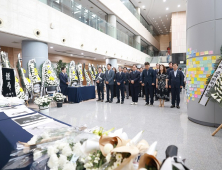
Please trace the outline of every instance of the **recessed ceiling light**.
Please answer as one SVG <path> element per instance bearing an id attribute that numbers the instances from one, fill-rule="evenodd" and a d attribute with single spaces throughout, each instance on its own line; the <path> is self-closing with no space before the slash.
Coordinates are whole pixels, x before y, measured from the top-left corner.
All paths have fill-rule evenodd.
<path id="1" fill-rule="evenodd" d="M 156 21 L 155 20 L 155 22 L 156 22 Z"/>
<path id="2" fill-rule="evenodd" d="M 180 5 L 177 6 L 180 7 Z"/>
<path id="3" fill-rule="evenodd" d="M 142 8 L 144 9 L 145 7 L 143 4 Z"/>
<path id="4" fill-rule="evenodd" d="M 163 0 L 163 2 L 166 2 L 166 0 Z"/>
<path id="5" fill-rule="evenodd" d="M 81 53 L 81 55 L 84 55 L 84 53 Z"/>
<path id="6" fill-rule="evenodd" d="M 153 19 L 154 19 L 154 18 L 153 17 Z"/>
<path id="7" fill-rule="evenodd" d="M 169 10 L 168 6 L 166 9 L 167 10 Z"/>
<path id="8" fill-rule="evenodd" d="M 160 16 L 159 18 L 161 18 Z"/>
<path id="9" fill-rule="evenodd" d="M 73 54 L 69 54 L 72 56 L 73 56 Z"/>
<path id="10" fill-rule="evenodd" d="M 54 47 L 49 47 L 52 49 Z"/>
<path id="11" fill-rule="evenodd" d="M 167 18 L 167 15 L 166 16 Z"/>

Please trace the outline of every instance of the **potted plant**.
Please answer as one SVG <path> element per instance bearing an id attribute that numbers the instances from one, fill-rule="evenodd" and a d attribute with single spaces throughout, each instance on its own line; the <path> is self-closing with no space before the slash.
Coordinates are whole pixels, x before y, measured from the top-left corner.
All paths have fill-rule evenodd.
<path id="1" fill-rule="evenodd" d="M 57 104 L 57 107 L 62 107 L 63 99 L 64 99 L 67 97 L 65 96 L 61 93 L 54 93 L 54 94 L 53 98 L 55 102 L 56 100 Z"/>
<path id="2" fill-rule="evenodd" d="M 54 99 L 53 98 L 46 95 L 47 96 L 37 97 L 35 98 L 34 103 L 38 105 L 39 106 L 39 110 L 41 111 L 41 113 L 45 112 L 43 113 L 48 113 L 49 111 L 49 106 L 50 102 Z"/>

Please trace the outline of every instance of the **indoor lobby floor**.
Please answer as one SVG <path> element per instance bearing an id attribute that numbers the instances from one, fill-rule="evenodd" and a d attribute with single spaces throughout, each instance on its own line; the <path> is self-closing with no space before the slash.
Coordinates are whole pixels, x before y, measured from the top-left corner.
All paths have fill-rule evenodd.
<path id="1" fill-rule="evenodd" d="M 165 151 L 168 145 L 178 145 L 179 156 L 186 159 L 186 165 L 193 170 L 217 170 L 222 169 L 222 162 L 221 164 L 222 156 L 222 144 L 221 146 L 222 138 L 222 130 L 217 133 L 215 137 L 210 136 L 215 129 L 215 128 L 199 125 L 188 120 L 184 91 L 184 89 L 181 95 L 181 109 L 170 108 L 170 102 L 166 102 L 164 108 L 160 108 L 157 100 L 153 106 L 145 106 L 145 99 L 139 98 L 138 105 L 130 105 L 131 99 L 126 99 L 124 105 L 116 104 L 116 97 L 111 105 L 103 102 L 96 102 L 96 100 L 92 100 L 76 104 L 64 104 L 62 108 L 51 107 L 49 114 L 50 116 L 65 122 L 73 126 L 77 126 L 85 124 L 90 128 L 97 126 L 103 127 L 108 130 L 115 127 L 115 129 L 122 128 L 129 136 L 129 138 L 133 138 L 139 131 L 144 130 L 143 138 L 151 145 L 154 141 L 158 141 L 157 148 L 158 153 L 157 157 L 160 162 L 165 158 Z"/>

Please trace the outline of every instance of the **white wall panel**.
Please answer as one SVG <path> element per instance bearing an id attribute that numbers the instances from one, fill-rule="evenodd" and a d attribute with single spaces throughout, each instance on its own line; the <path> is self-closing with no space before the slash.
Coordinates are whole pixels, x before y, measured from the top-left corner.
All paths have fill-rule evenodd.
<path id="1" fill-rule="evenodd" d="M 37 0 L 0 0 L 0 4 L 1 8 L 0 13 L 0 18 L 4 21 L 4 26 L 0 28 L 0 31 L 37 40 L 59 45 L 69 47 L 76 49 L 80 49 L 84 51 L 92 52 L 97 54 L 106 55 L 109 57 L 124 59 L 138 63 L 143 64 L 148 56 L 148 55 L 105 34 L 91 27 L 52 8 Z M 145 35 L 146 38 L 151 38 L 154 43 L 159 49 L 159 43 L 151 35 L 146 29 L 147 33 Z M 41 36 L 37 38 L 34 34 L 34 30 L 39 29 L 41 32 Z M 54 29 L 49 28 L 51 23 L 55 24 L 54 25 Z M 62 38 L 66 39 L 66 43 L 62 43 Z M 81 48 L 81 44 L 85 45 Z M 142 31 L 144 32 L 145 27 Z M 97 49 L 95 52 L 95 47 Z"/>

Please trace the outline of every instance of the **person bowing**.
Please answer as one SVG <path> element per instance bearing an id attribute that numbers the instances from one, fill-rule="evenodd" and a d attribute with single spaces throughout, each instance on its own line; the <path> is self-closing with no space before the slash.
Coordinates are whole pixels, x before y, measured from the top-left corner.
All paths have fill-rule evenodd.
<path id="1" fill-rule="evenodd" d="M 120 90 L 121 92 L 121 104 L 125 103 L 124 102 L 124 96 L 125 98 L 124 91 L 124 85 L 125 75 L 122 71 L 122 66 L 119 66 L 118 68 L 119 72 L 117 73 L 116 74 L 116 83 L 117 85 L 116 90 L 117 98 L 117 102 L 116 102 L 117 104 L 120 103 Z"/>
<path id="2" fill-rule="evenodd" d="M 137 66 L 135 65 L 133 65 L 132 72 L 130 74 L 130 78 L 129 76 L 130 82 L 130 87 L 131 91 L 132 101 L 131 105 L 137 105 L 138 99 L 139 88 L 140 82 L 140 73 L 141 72 L 137 71 Z"/>
<path id="3" fill-rule="evenodd" d="M 150 68 L 150 66 L 149 62 L 145 62 L 145 69 L 143 70 L 142 77 L 142 82 L 143 84 L 141 85 L 145 86 L 146 102 L 145 106 L 146 105 L 149 105 L 149 97 L 150 99 L 150 105 L 153 106 L 154 101 L 153 97 L 154 99 L 154 88 L 153 90 L 155 82 L 156 74 L 152 68 Z"/>

